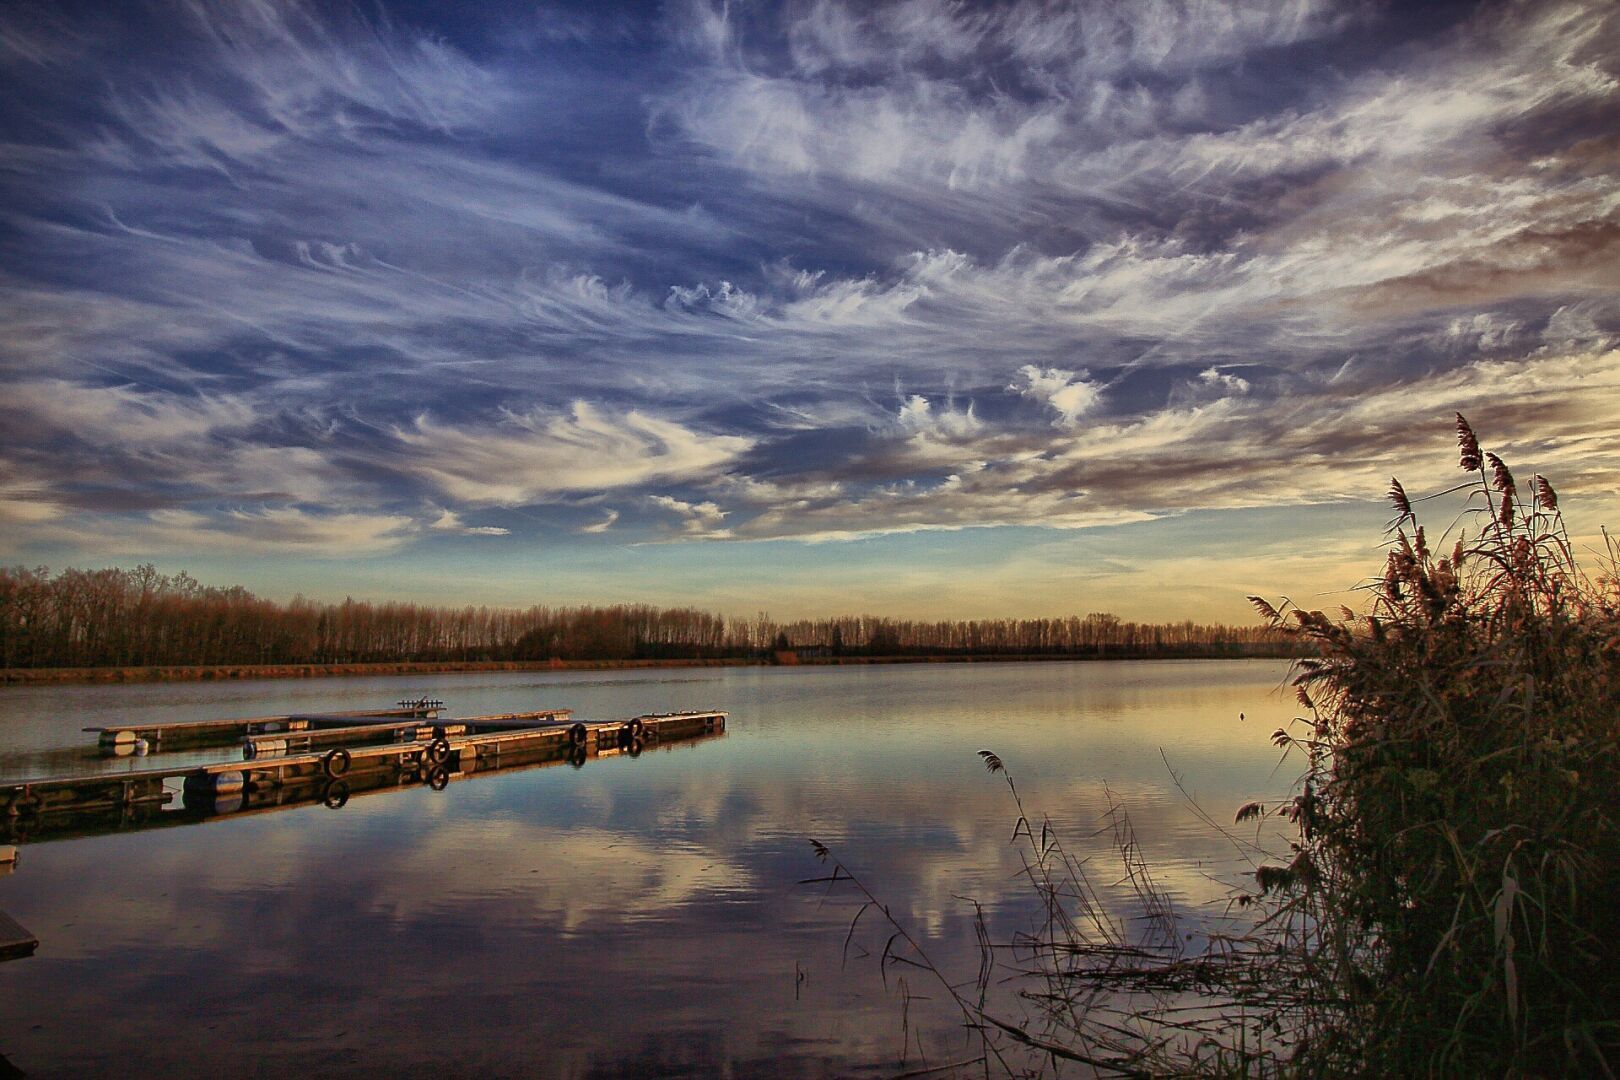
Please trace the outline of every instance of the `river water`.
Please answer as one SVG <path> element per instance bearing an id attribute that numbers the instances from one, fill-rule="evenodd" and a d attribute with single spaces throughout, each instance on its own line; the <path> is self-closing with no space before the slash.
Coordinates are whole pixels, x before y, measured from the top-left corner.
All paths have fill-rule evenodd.
<path id="1" fill-rule="evenodd" d="M 1043 815 L 1104 880 L 1114 853 L 1104 825 L 1110 805 L 1126 809 L 1147 862 L 1185 913 L 1213 913 L 1245 868 L 1231 843 L 1200 819 L 1188 796 L 1224 823 L 1242 802 L 1286 793 L 1299 763 L 1279 765 L 1268 735 L 1294 713 L 1281 661 L 1149 661 L 514 673 L 191 684 L 0 689 L 0 779 L 32 778 L 79 768 L 158 764 L 152 757 L 101 764 L 81 728 L 115 720 L 178 720 L 379 707 L 419 694 L 445 699 L 451 716 L 564 706 L 589 720 L 704 707 L 731 713 L 725 737 L 562 767 L 497 772 L 437 791 L 412 786 L 328 807 L 214 818 L 202 824 L 24 844 L 15 872 L 0 879 L 0 907 L 41 939 L 36 956 L 0 965 L 0 1056 L 28 1076 L 883 1076 L 929 1064 L 950 1060 L 964 1045 L 924 972 L 910 971 L 908 1007 L 875 966 L 887 936 L 869 915 L 844 945 L 856 906 L 848 892 L 798 882 L 825 872 L 808 841 L 825 843 L 954 978 L 976 971 L 971 896 L 999 936 L 1028 926 L 1034 907 L 1010 838 L 1017 815 L 1003 776 L 990 775 L 975 752 L 991 748 L 1004 760 L 1032 815 Z"/>

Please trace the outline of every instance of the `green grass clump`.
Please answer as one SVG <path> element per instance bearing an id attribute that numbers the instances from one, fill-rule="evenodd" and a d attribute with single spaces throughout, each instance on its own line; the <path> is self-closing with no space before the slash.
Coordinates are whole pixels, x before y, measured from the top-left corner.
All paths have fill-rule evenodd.
<path id="1" fill-rule="evenodd" d="M 1302 749 L 1310 762 L 1296 799 L 1280 808 L 1299 828 L 1290 865 L 1262 868 L 1259 879 L 1274 927 L 1292 922 L 1314 988 L 1298 1021 L 1292 1068 L 1305 1074 L 1614 1075 L 1620 1038 L 1620 614 L 1610 545 L 1609 574 L 1592 581 L 1577 568 L 1553 487 L 1538 475 L 1524 496 L 1505 463 L 1481 449 L 1460 414 L 1457 423 L 1462 468 L 1470 473 L 1468 531 L 1445 555 L 1434 552 L 1403 488 L 1394 482 L 1390 553 L 1366 616 L 1344 611 L 1340 619 L 1254 600 L 1266 618 L 1319 649 L 1320 657 L 1300 662 L 1296 684 L 1310 715 L 1304 736 L 1281 730 L 1277 742 Z"/>

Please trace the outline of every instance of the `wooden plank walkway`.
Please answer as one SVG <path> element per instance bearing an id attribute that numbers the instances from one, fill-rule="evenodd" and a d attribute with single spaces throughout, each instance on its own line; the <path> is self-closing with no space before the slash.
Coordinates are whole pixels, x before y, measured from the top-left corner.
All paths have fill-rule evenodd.
<path id="1" fill-rule="evenodd" d="M 381 722 L 359 725 L 291 730 L 286 732 L 243 736 L 243 758 L 250 761 L 268 755 L 292 753 L 298 751 L 310 752 L 317 748 L 372 743 L 386 740 L 395 742 L 433 739 L 435 730 L 447 734 L 463 734 L 467 731 L 465 724 L 450 722 L 440 724 L 415 719 L 406 721 Z"/>
<path id="2" fill-rule="evenodd" d="M 255 760 L 266 755 L 313 751 L 317 747 L 343 746 L 390 741 L 430 740 L 438 735 L 453 736 L 470 734 L 474 726 L 480 732 L 496 730 L 530 730 L 547 725 L 566 724 L 573 714 L 570 709 L 549 709 L 529 712 L 481 716 L 472 720 L 446 721 L 414 719 L 402 721 L 382 720 L 322 726 L 318 723 L 278 732 L 243 736 L 244 760 Z M 293 717 L 294 721 L 305 719 L 317 721 L 325 718 Z"/>
<path id="3" fill-rule="evenodd" d="M 396 708 L 318 714 L 290 714 L 238 719 L 174 722 L 143 722 L 87 727 L 83 731 L 98 733 L 98 742 L 103 752 L 114 754 L 131 752 L 138 741 L 145 740 L 149 752 L 157 752 L 231 745 L 250 735 L 356 723 L 369 717 L 382 721 L 405 718 L 431 719 L 437 716 L 438 709 Z"/>

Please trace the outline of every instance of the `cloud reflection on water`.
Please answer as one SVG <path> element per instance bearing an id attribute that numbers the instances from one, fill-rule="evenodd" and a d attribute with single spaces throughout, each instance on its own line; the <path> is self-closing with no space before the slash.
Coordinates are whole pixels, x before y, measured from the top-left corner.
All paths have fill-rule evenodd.
<path id="1" fill-rule="evenodd" d="M 1196 822 L 1171 789 L 1160 747 L 1221 819 L 1246 798 L 1287 787 L 1264 740 L 1284 709 L 1272 694 L 1283 668 L 1270 662 L 1014 665 L 796 671 L 733 670 L 698 685 L 557 679 L 547 699 L 595 715 L 685 704 L 686 693 L 733 710 L 726 739 L 569 768 L 494 774 L 436 793 L 420 787 L 353 801 L 337 813 L 316 806 L 189 827 L 28 846 L 20 873 L 0 884 L 0 904 L 41 936 L 39 957 L 1 970 L 0 1051 L 32 1075 L 90 1075 L 135 1066 L 140 1072 L 198 1076 L 252 1060 L 262 1071 L 618 1075 L 643 1071 L 838 1074 L 896 1061 L 900 1014 L 868 961 L 839 965 L 850 905 L 794 883 L 819 872 L 805 838 L 826 841 L 955 972 L 972 975 L 971 910 L 957 896 L 979 898 L 999 933 L 1026 926 L 1031 913 L 1008 839 L 1015 814 L 1000 777 L 987 776 L 973 751 L 990 744 L 1009 762 L 1033 813 L 1049 812 L 1073 851 L 1111 869 L 1104 785 L 1130 810 L 1146 855 L 1183 905 L 1195 906 L 1217 894 L 1204 869 L 1228 869 L 1232 849 Z M 532 679 L 445 680 L 432 689 L 464 712 L 501 710 L 533 695 Z M 911 1019 L 942 1038 L 951 1035 L 950 1017 L 918 1002 Z M 86 693 L 111 709 L 129 687 Z M 247 701 L 240 713 L 272 711 L 268 702 Z M 795 970 L 809 975 L 795 1001 Z"/>

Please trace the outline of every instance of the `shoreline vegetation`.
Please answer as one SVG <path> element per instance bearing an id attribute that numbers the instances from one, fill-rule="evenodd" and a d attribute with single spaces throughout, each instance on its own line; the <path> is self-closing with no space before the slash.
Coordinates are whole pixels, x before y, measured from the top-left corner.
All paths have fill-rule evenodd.
<path id="1" fill-rule="evenodd" d="M 266 600 L 239 586 L 206 586 L 184 572 L 168 576 L 148 565 L 94 570 L 0 567 L 0 683 L 187 680 L 616 667 L 1012 660 L 1285 657 L 1299 654 L 1286 634 L 1270 626 L 1132 622 L 1108 613 L 1025 619 L 909 620 L 866 614 L 778 622 L 765 613 L 742 619 L 694 609 L 639 605 L 505 608 L 436 606 L 403 602 Z"/>
<path id="2" fill-rule="evenodd" d="M 1007 653 L 862 656 L 801 656 L 795 651 L 758 657 L 634 659 L 564 659 L 493 661 L 414 661 L 337 664 L 218 665 L 169 665 L 134 667 L 36 668 L 0 669 L 0 685 L 39 685 L 216 681 L 500 672 L 665 669 L 764 666 L 823 666 L 962 663 L 1063 662 L 1145 660 L 1294 659 L 1301 655 L 1297 645 L 1282 643 L 1234 643 L 1173 649 L 1102 650 L 1089 653 L 1011 654 Z"/>
<path id="3" fill-rule="evenodd" d="M 1615 1076 L 1620 1069 L 1620 697 L 1620 546 L 1610 537 L 1594 577 L 1577 565 L 1554 487 L 1538 474 L 1522 491 L 1505 461 L 1482 450 L 1467 420 L 1455 418 L 1464 482 L 1434 495 L 1467 499 L 1460 517 L 1438 538 L 1429 536 L 1401 482 L 1392 480 L 1387 565 L 1367 585 L 1367 613 L 1316 611 L 1250 597 L 1266 623 L 1310 649 L 1293 670 L 1300 715 L 1272 735 L 1273 745 L 1303 763 L 1291 797 L 1237 807 L 1234 826 L 1221 825 L 1170 775 L 1205 825 L 1231 842 L 1249 869 L 1221 914 L 1188 917 L 1136 841 L 1125 804 L 1112 798 L 1102 830 L 1114 857 L 1080 855 L 1025 805 L 1006 762 L 989 749 L 979 755 L 1006 783 L 1018 817 L 1011 836 L 1041 913 L 1032 927 L 994 941 L 975 902 L 980 961 L 977 979 L 942 971 L 885 902 L 824 843 L 809 841 L 829 873 L 809 880 L 858 902 L 843 948 L 875 957 L 885 984 L 910 1000 L 904 974 L 926 973 L 971 1034 L 966 1059 L 929 1075 L 1054 1075 L 1073 1061 L 1102 1076 L 1311 1077 L 1416 1076 Z"/>

